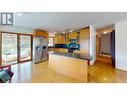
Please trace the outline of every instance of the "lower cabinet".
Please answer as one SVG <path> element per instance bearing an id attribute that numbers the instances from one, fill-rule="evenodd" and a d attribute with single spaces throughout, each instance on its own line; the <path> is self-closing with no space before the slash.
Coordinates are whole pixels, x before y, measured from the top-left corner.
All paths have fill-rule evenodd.
<path id="1" fill-rule="evenodd" d="M 49 53 L 49 57 L 48 64 L 49 62 L 49 67 L 57 72 L 73 78 L 79 80 L 81 81 L 79 82 L 85 83 L 87 82 L 88 68 L 87 60 L 85 60 L 74 58 L 69 57 L 65 56 L 50 54 Z"/>
<path id="2" fill-rule="evenodd" d="M 64 48 L 54 48 L 53 51 L 58 52 L 63 52 L 67 53 L 68 51 L 68 49 Z"/>

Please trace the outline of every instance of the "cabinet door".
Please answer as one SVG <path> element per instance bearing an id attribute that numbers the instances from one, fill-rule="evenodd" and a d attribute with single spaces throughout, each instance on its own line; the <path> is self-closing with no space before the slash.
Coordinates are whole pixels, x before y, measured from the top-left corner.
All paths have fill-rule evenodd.
<path id="1" fill-rule="evenodd" d="M 69 34 L 66 34 L 66 42 L 64 43 L 69 44 Z"/>
<path id="2" fill-rule="evenodd" d="M 65 44 L 65 35 L 63 33 L 62 38 L 62 44 Z"/>
<path id="3" fill-rule="evenodd" d="M 60 34 L 59 35 L 55 35 L 55 44 L 65 44 L 65 35 L 63 34 L 64 35 Z"/>
<path id="4" fill-rule="evenodd" d="M 59 44 L 61 44 L 61 35 L 58 35 L 57 42 Z"/>
<path id="5" fill-rule="evenodd" d="M 80 53 L 83 54 L 89 54 L 90 50 L 89 52 L 90 44 L 90 32 L 89 28 L 84 28 L 86 29 L 81 29 L 80 32 Z"/>
<path id="6" fill-rule="evenodd" d="M 54 39 L 54 43 L 57 44 L 57 35 L 55 35 Z"/>

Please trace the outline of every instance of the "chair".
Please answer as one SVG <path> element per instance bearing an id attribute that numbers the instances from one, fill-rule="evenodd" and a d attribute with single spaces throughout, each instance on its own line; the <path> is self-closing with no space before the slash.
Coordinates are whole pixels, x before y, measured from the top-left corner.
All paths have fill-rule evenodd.
<path id="1" fill-rule="evenodd" d="M 9 83 L 11 83 L 12 77 L 14 73 L 11 71 L 11 65 L 8 65 L 4 66 L 0 66 L 0 70 L 7 70 L 8 75 L 9 74 L 11 78 L 9 79 Z M 1 84 L 3 82 L 1 81 L 0 81 Z"/>

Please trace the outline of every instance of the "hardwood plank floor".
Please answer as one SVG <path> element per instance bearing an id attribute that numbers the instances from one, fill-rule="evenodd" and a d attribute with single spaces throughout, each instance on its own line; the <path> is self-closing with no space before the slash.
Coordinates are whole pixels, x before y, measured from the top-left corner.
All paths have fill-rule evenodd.
<path id="1" fill-rule="evenodd" d="M 88 79 L 91 84 L 91 82 L 94 83 L 127 83 L 127 72 L 125 71 L 120 70 L 113 68 L 111 63 L 111 59 L 110 57 L 106 57 L 102 56 L 98 58 L 97 59 L 97 60 L 94 65 L 89 66 L 88 69 L 88 74 L 89 78 Z"/>
<path id="2" fill-rule="evenodd" d="M 64 75 L 56 72 L 48 67 L 48 61 L 47 61 L 40 63 L 36 64 L 32 64 L 32 62 L 28 62 L 20 64 L 13 65 L 12 68 L 13 73 L 14 71 L 14 76 L 12 80 L 12 83 L 79 83 L 80 81 Z"/>
<path id="3" fill-rule="evenodd" d="M 57 72 L 56 72 L 48 67 L 48 61 L 43 62 L 38 64 L 33 64 L 32 62 L 28 62 L 20 64 L 12 65 L 12 71 L 14 72 L 14 76 L 12 80 L 12 83 L 80 83 L 80 81 L 70 77 L 64 75 Z M 110 59 L 106 60 L 104 59 L 106 58 L 99 58 L 94 65 L 89 66 L 88 69 L 88 82 L 91 83 L 127 83 L 127 72 L 115 69 L 111 66 Z"/>

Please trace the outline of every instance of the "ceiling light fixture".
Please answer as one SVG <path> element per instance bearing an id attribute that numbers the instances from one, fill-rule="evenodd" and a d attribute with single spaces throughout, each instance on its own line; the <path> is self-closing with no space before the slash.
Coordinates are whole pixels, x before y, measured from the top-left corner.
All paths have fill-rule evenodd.
<path id="1" fill-rule="evenodd" d="M 73 30 L 70 30 L 70 32 L 73 32 Z"/>
<path id="2" fill-rule="evenodd" d="M 106 31 L 102 33 L 106 34 L 109 32 Z"/>

